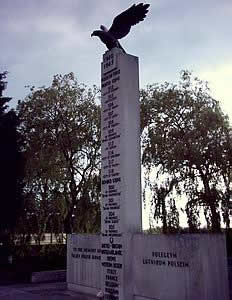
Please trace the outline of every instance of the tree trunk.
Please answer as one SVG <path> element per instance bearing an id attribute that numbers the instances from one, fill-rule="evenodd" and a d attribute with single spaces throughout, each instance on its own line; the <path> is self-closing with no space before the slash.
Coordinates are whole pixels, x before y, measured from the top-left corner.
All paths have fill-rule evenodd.
<path id="1" fill-rule="evenodd" d="M 208 199 L 209 201 L 209 205 L 211 213 L 211 218 L 212 232 L 217 233 L 217 232 L 221 232 L 220 220 L 220 216 L 218 212 L 217 213 L 216 204 L 216 200 L 213 196 L 212 198 L 209 194 L 210 199 Z"/>
<path id="2" fill-rule="evenodd" d="M 162 202 L 162 213 L 163 221 L 162 219 L 163 223 L 163 230 L 162 230 L 165 235 L 167 232 L 167 213 L 165 201 L 166 197 L 165 197 L 161 200 Z"/>
<path id="3" fill-rule="evenodd" d="M 203 174 L 202 170 L 199 169 L 203 183 L 204 187 L 203 199 L 204 199 L 205 206 L 210 208 L 211 214 L 211 224 L 212 228 L 211 229 L 213 233 L 221 232 L 220 215 L 217 211 L 217 197 L 216 190 L 215 190 L 212 188 L 210 188 L 209 181 L 207 175 Z"/>
<path id="4" fill-rule="evenodd" d="M 73 229 L 72 218 L 72 211 L 70 211 L 67 215 L 64 220 L 64 231 L 66 234 L 70 234 L 73 233 Z"/>

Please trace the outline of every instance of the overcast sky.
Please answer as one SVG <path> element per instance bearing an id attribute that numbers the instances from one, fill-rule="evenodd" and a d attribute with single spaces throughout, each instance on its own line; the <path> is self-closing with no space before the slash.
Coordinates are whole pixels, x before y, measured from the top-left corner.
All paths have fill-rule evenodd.
<path id="1" fill-rule="evenodd" d="M 23 99 L 29 91 L 24 87 L 29 84 L 37 86 L 50 85 L 54 74 L 74 72 L 79 81 L 89 85 L 95 84 L 100 85 L 100 62 L 106 47 L 96 37 L 90 38 L 91 32 L 102 24 L 110 27 L 113 19 L 116 15 L 136 2 L 127 0 L 12 0 L 0 0 L 0 35 L 1 39 L 0 52 L 0 71 L 8 70 L 8 89 L 5 95 L 14 97 L 14 104 L 19 99 Z M 232 0 L 196 0 L 192 1 L 180 0 L 156 0 L 151 2 L 150 10 L 145 21 L 133 27 L 129 35 L 120 42 L 128 53 L 139 56 L 140 62 L 140 82 L 141 88 L 149 83 L 169 81 L 174 82 L 178 81 L 180 70 L 185 69 L 191 70 L 202 79 L 209 81 L 213 96 L 220 101 L 224 111 L 232 117 Z"/>

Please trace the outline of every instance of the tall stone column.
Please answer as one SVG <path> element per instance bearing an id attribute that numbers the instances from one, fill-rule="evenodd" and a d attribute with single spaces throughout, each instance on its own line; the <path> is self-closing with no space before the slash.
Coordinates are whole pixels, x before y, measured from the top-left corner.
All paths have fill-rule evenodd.
<path id="1" fill-rule="evenodd" d="M 101 226 L 102 236 L 102 255 L 101 259 L 102 267 L 102 291 L 104 294 L 104 299 L 113 299 L 128 300 L 132 299 L 132 289 L 130 269 L 131 269 L 130 256 L 130 242 L 131 234 L 137 232 L 141 232 L 142 228 L 141 189 L 140 139 L 139 84 L 138 58 L 134 56 L 123 53 L 121 49 L 115 48 L 103 54 L 103 60 L 101 70 L 102 113 L 101 117 L 102 147 L 102 165 L 101 169 L 102 187 L 102 222 Z"/>

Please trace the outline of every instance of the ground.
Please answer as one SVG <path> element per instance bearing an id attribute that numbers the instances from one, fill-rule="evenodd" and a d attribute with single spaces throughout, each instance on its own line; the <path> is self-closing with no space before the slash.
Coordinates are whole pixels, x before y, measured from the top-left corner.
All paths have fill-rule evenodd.
<path id="1" fill-rule="evenodd" d="M 46 283 L 38 284 L 27 283 L 23 284 L 0 285 L 0 300 L 97 300 L 94 297 L 81 295 L 67 290 L 66 283 Z"/>

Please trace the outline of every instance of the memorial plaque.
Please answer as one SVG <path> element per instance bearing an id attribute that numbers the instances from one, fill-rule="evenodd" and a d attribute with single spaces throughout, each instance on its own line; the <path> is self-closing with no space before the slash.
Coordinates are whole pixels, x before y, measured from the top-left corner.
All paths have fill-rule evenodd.
<path id="1" fill-rule="evenodd" d="M 220 299 L 229 300 L 228 289 L 227 258 L 226 251 L 225 234 L 192 234 L 164 235 L 155 234 L 151 235 L 135 234 L 133 237 L 133 278 L 134 290 L 133 294 L 145 299 L 180 300 L 216 300 Z"/>
<path id="2" fill-rule="evenodd" d="M 105 299 L 125 299 L 123 283 L 127 280 L 124 277 L 126 272 L 124 263 L 126 259 L 123 233 L 141 231 L 140 164 L 139 94 L 138 75 L 138 61 L 136 57 L 125 54 L 119 49 L 114 49 L 103 56 L 101 85 L 102 99 L 101 131 L 102 135 L 102 224 L 102 289 Z"/>
<path id="3" fill-rule="evenodd" d="M 100 235 L 77 234 L 68 235 L 67 260 L 67 277 L 68 289 L 82 293 L 91 294 L 96 295 L 101 288 L 101 281 L 98 274 L 100 274 L 101 270 L 101 239 Z"/>

